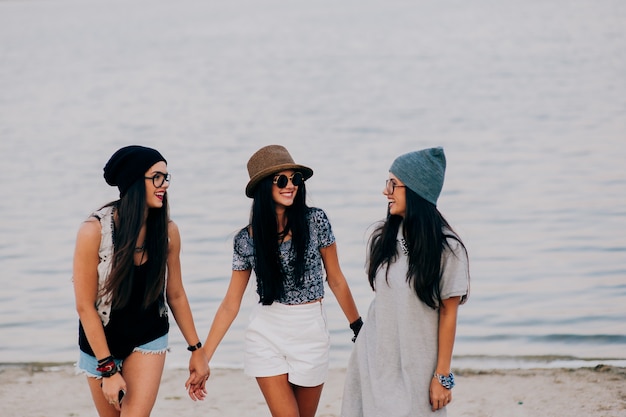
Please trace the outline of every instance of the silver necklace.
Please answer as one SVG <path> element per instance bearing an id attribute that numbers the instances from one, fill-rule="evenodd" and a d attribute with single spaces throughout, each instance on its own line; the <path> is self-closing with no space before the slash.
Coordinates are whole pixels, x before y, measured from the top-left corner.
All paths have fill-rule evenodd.
<path id="1" fill-rule="evenodd" d="M 408 256 L 409 252 L 407 244 L 405 239 L 403 238 L 402 238 L 398 240 L 401 246 L 401 248 L 404 254 Z"/>

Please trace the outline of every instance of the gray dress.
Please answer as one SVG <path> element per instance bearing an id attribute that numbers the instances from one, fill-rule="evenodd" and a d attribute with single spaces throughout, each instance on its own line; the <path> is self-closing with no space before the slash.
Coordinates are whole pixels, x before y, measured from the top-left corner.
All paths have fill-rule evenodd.
<path id="1" fill-rule="evenodd" d="M 376 278 L 375 287 L 375 297 L 370 306 L 365 323 L 357 339 L 348 365 L 344 390 L 341 417 L 365 417 L 446 416 L 446 408 L 433 413 L 429 400 L 430 383 L 437 364 L 439 311 L 431 308 L 418 299 L 414 291 L 406 281 L 407 260 L 398 241 L 399 259 L 390 267 L 388 284 L 385 280 L 385 271 L 381 270 Z M 467 255 L 457 240 L 447 239 L 453 251 L 445 254 L 443 260 L 444 274 L 441 284 L 441 298 L 445 299 L 456 296 L 462 296 L 461 303 L 465 302 L 469 293 L 469 276 Z"/>

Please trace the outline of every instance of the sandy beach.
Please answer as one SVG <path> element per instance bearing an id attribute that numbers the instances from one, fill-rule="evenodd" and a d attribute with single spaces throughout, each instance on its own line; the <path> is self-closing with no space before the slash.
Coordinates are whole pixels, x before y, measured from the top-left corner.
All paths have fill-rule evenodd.
<path id="1" fill-rule="evenodd" d="M 480 371 L 474 370 L 456 370 L 458 386 L 454 388 L 454 399 L 448 408 L 448 415 L 460 417 L 523 417 L 527 416 L 614 417 L 626 415 L 626 368 L 599 365 L 595 368 L 559 369 L 499 370 Z M 79 417 L 96 416 L 84 377 L 75 375 L 73 366 L 69 364 L 54 365 L 25 364 L 0 367 L 0 401 L 3 417 Z M 186 416 L 219 416 L 238 417 L 242 416 L 269 417 L 269 413 L 255 381 L 236 369 L 213 369 L 208 386 L 209 392 L 206 401 L 196 402 L 189 399 L 183 387 L 186 376 L 186 370 L 168 369 L 164 373 L 158 399 L 152 414 L 157 417 Z M 341 404 L 342 390 L 345 372 L 341 369 L 332 369 L 325 387 L 317 414 L 318 417 L 338 417 Z"/>

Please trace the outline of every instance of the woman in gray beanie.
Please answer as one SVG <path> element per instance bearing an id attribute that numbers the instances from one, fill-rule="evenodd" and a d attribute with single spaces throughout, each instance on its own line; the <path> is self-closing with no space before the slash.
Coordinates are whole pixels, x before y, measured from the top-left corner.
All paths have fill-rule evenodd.
<path id="1" fill-rule="evenodd" d="M 170 220 L 167 195 L 170 179 L 165 158 L 155 149 L 133 145 L 119 149 L 113 154 L 104 168 L 104 178 L 109 185 L 118 187 L 121 197 L 92 213 L 82 224 L 78 232 L 74 256 L 73 277 L 77 312 L 79 316 L 79 359 L 77 365 L 78 370 L 86 375 L 96 409 L 100 416 L 120 416 L 122 408 L 125 415 L 149 416 L 155 402 L 168 348 L 168 305 L 192 352 L 189 365 L 190 376 L 186 383 L 192 399 L 202 398 L 202 389 L 208 377 L 208 364 L 197 335 L 191 311 L 182 281 L 180 259 L 180 235 L 176 224 Z"/>
<path id="2" fill-rule="evenodd" d="M 466 301 L 469 294 L 469 273 L 467 252 L 459 236 L 453 231 L 436 206 L 443 184 L 446 162 L 443 148 L 431 148 L 405 154 L 396 158 L 391 166 L 383 193 L 389 202 L 386 220 L 378 225 L 370 238 L 367 271 L 370 284 L 375 293 L 367 317 L 350 358 L 346 376 L 341 417 L 446 416 L 446 405 L 451 401 L 454 382 L 451 365 L 458 306 Z"/>

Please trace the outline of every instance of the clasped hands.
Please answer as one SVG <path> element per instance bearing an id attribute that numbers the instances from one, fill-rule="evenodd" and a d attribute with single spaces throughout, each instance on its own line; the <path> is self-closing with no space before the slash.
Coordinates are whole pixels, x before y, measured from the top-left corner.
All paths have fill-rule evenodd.
<path id="1" fill-rule="evenodd" d="M 210 374 L 209 362 L 207 357 L 202 349 L 193 352 L 189 364 L 189 370 L 190 374 L 185 384 L 186 389 L 190 398 L 195 401 L 198 400 L 204 400 L 207 393 L 205 386 Z"/>

